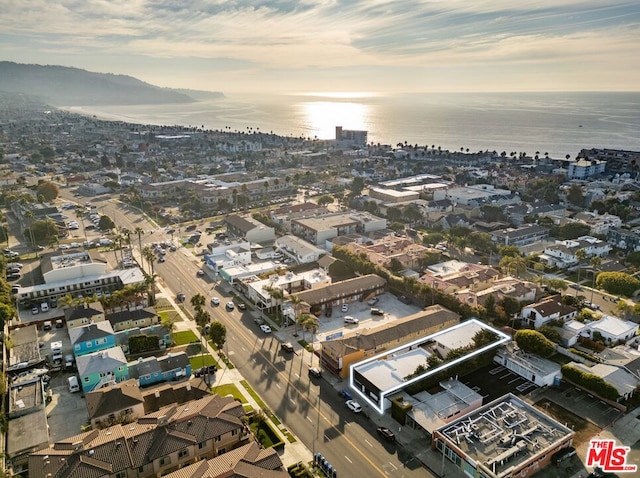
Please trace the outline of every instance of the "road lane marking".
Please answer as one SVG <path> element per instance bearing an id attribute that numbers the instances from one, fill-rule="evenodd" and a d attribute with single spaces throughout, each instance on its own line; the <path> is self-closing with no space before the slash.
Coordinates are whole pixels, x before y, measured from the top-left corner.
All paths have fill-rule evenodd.
<path id="1" fill-rule="evenodd" d="M 366 444 L 367 444 L 371 447 L 373 447 L 373 446 L 369 441 L 365 439 L 366 440 L 364 440 Z"/>
<path id="2" fill-rule="evenodd" d="M 348 461 L 352 464 L 353 463 L 351 459 L 345 455 L 345 459 Z"/>
<path id="3" fill-rule="evenodd" d="M 308 415 L 306 418 L 309 422 L 313 423 L 313 421 Z"/>
<path id="4" fill-rule="evenodd" d="M 276 387 L 280 389 L 281 389 L 281 386 L 277 383 L 275 383 Z"/>
<path id="5" fill-rule="evenodd" d="M 391 462 L 388 463 L 393 467 L 393 469 L 397 471 L 399 469 Z"/>

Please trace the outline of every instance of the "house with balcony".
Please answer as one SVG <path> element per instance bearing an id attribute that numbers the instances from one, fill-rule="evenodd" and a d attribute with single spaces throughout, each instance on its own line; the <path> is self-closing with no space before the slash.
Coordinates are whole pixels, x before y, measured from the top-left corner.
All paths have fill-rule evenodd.
<path id="1" fill-rule="evenodd" d="M 76 364 L 83 392 L 87 393 L 96 389 L 129 379 L 129 375 L 127 361 L 123 351 L 120 347 L 113 347 L 102 351 L 76 357 Z"/>
<path id="2" fill-rule="evenodd" d="M 561 295 L 553 295 L 545 298 L 538 302 L 525 306 L 521 311 L 521 323 L 523 327 L 528 327 L 537 329 L 549 322 L 553 320 L 562 323 L 569 321 L 575 318 L 578 313 L 578 309 L 565 304 L 561 300 Z"/>
<path id="3" fill-rule="evenodd" d="M 250 442 L 250 433 L 242 419 L 245 415 L 242 404 L 230 396 L 209 395 L 203 398 L 179 405 L 173 404 L 139 418 L 135 421 L 125 425 L 117 424 L 101 430 L 91 430 L 54 443 L 31 453 L 28 463 L 30 476 L 97 476 L 150 478 L 166 475 L 187 465 L 222 455 Z"/>
<path id="4" fill-rule="evenodd" d="M 189 358 L 185 352 L 177 352 L 158 357 L 153 356 L 139 359 L 128 364 L 129 377 L 137 379 L 140 386 L 145 387 L 153 384 L 181 379 L 190 377 L 192 372 Z"/>
<path id="5" fill-rule="evenodd" d="M 509 228 L 502 230 L 493 231 L 490 233 L 492 241 L 498 246 L 507 245 L 512 245 L 518 247 L 533 243 L 548 238 L 550 232 L 549 228 L 534 224 L 528 224 L 515 228 Z"/>
<path id="6" fill-rule="evenodd" d="M 609 229 L 607 236 L 607 242 L 614 247 L 628 253 L 640 251 L 640 228 L 637 227 L 632 229 L 616 228 Z"/>
<path id="7" fill-rule="evenodd" d="M 71 341 L 73 353 L 77 357 L 106 350 L 116 346 L 115 336 L 111 324 L 107 321 L 99 322 L 69 329 L 69 336 Z"/>

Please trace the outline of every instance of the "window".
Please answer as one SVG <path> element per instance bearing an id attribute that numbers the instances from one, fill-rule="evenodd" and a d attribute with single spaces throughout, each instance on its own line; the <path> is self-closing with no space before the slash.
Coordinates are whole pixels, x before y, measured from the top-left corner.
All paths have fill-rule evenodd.
<path id="1" fill-rule="evenodd" d="M 178 453 L 178 458 L 182 458 L 188 455 L 188 450 L 180 450 Z"/>
<path id="2" fill-rule="evenodd" d="M 77 345 L 74 345 L 74 350 L 76 351 L 80 351 L 80 347 L 81 348 L 79 344 L 75 344 Z"/>
<path id="3" fill-rule="evenodd" d="M 126 473 L 125 471 L 121 471 L 121 472 L 116 473 L 115 478 L 126 478 Z"/>
<path id="4" fill-rule="evenodd" d="M 167 465 L 171 463 L 171 458 L 167 456 L 160 459 L 160 465 L 162 466 Z"/>
<path id="5" fill-rule="evenodd" d="M 239 430 L 238 429 L 234 429 L 233 431 L 232 429 L 232 436 L 234 436 L 238 434 L 239 432 Z"/>
<path id="6" fill-rule="evenodd" d="M 107 342 L 107 338 L 100 338 L 95 340 L 95 344 L 98 345 L 106 344 Z"/>
<path id="7" fill-rule="evenodd" d="M 206 446 L 206 442 L 202 442 L 198 443 L 198 449 L 202 449 Z"/>
<path id="8" fill-rule="evenodd" d="M 89 341 L 85 343 L 85 344 L 87 348 L 91 348 L 93 344 L 91 344 L 93 343 Z"/>
<path id="9" fill-rule="evenodd" d="M 214 439 L 214 442 L 220 442 L 221 440 L 221 435 L 218 435 L 220 436 L 216 436 Z"/>

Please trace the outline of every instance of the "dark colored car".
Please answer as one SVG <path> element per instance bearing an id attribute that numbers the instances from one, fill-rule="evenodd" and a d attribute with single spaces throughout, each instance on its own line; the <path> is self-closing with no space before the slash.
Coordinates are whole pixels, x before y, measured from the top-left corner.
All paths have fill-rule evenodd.
<path id="1" fill-rule="evenodd" d="M 351 400 L 352 398 L 352 397 L 351 393 L 347 390 L 346 389 L 342 389 L 339 393 L 339 395 L 348 400 Z"/>
<path id="2" fill-rule="evenodd" d="M 285 351 L 290 353 L 294 352 L 294 349 L 292 344 L 288 342 L 281 344 L 281 349 Z"/>
<path id="3" fill-rule="evenodd" d="M 187 226 L 185 229 L 187 231 L 193 231 L 195 230 L 197 226 L 192 224 L 192 225 Z"/>
<path id="4" fill-rule="evenodd" d="M 404 295 L 402 295 L 398 297 L 398 300 L 405 304 L 411 304 L 412 302 L 411 298 L 408 297 Z"/>
<path id="5" fill-rule="evenodd" d="M 310 367 L 308 372 L 311 377 L 317 378 L 321 378 L 321 372 L 318 368 L 314 367 Z"/>
<path id="6" fill-rule="evenodd" d="M 384 315 L 384 311 L 378 308 L 371 308 L 370 313 L 373 315 Z"/>
<path id="7" fill-rule="evenodd" d="M 178 302 L 182 303 L 183 302 L 184 302 L 186 297 L 185 297 L 184 293 L 180 292 L 178 292 L 177 297 Z"/>
<path id="8" fill-rule="evenodd" d="M 194 377 L 199 377 L 203 376 L 207 374 L 215 374 L 217 370 L 217 368 L 214 364 L 209 366 L 205 366 L 198 369 L 194 372 Z"/>
<path id="9" fill-rule="evenodd" d="M 385 441 L 390 442 L 394 442 L 395 440 L 395 434 L 389 429 L 385 427 L 377 427 L 377 432 Z"/>

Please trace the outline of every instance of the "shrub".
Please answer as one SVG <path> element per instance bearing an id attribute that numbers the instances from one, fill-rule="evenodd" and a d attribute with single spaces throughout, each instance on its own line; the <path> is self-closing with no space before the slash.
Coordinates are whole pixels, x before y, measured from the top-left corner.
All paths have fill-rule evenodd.
<path id="1" fill-rule="evenodd" d="M 606 399 L 615 401 L 620 397 L 618 392 L 615 388 L 600 377 L 590 373 L 584 372 L 568 364 L 562 366 L 561 370 L 564 377 L 574 383 Z"/>
<path id="2" fill-rule="evenodd" d="M 526 352 L 532 353 L 544 357 L 550 357 L 555 351 L 555 345 L 541 333 L 534 330 L 520 330 L 515 335 L 515 340 L 519 347 Z"/>

